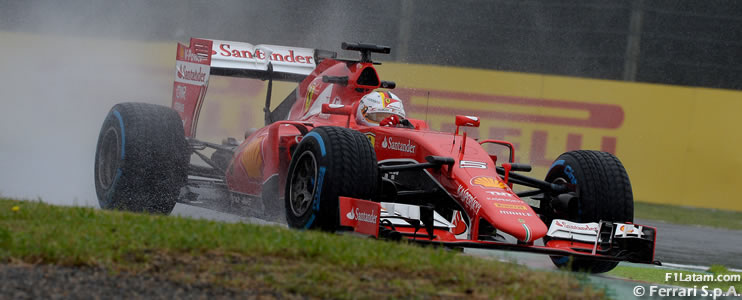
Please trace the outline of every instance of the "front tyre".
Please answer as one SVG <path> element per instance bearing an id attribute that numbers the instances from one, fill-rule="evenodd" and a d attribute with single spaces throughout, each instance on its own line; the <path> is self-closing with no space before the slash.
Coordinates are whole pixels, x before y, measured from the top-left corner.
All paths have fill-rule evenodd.
<path id="1" fill-rule="evenodd" d="M 377 192 L 379 177 L 375 151 L 363 133 L 346 128 L 325 126 L 316 128 L 303 137 L 293 153 L 287 176 L 285 191 L 285 205 L 288 225 L 293 228 L 319 229 L 329 231 L 335 231 L 339 225 L 339 196 L 344 196 L 370 200 Z"/>
<path id="2" fill-rule="evenodd" d="M 113 107 L 103 122 L 99 136 L 96 150 L 94 174 L 96 191 L 100 206 L 104 209 L 118 209 L 130 211 L 169 214 L 173 209 L 181 188 L 186 184 L 190 153 L 185 138 L 182 122 L 177 112 L 167 107 L 143 103 L 120 103 Z"/>
<path id="3" fill-rule="evenodd" d="M 552 165 L 546 176 L 546 182 L 572 185 L 576 196 L 577 203 L 572 203 L 567 210 L 559 210 L 548 205 L 544 217 L 546 225 L 550 225 L 553 219 L 558 218 L 581 223 L 605 221 L 624 222 L 633 222 L 633 195 L 631 185 L 626 171 L 621 162 L 613 155 L 606 152 L 583 150 L 567 152 L 559 156 Z M 559 256 L 552 256 L 551 259 L 556 266 L 562 268 L 568 267 L 575 271 L 587 271 L 593 273 L 601 273 L 610 271 L 617 266 L 619 262 L 597 260 L 575 257 L 570 261 L 569 257 Z"/>

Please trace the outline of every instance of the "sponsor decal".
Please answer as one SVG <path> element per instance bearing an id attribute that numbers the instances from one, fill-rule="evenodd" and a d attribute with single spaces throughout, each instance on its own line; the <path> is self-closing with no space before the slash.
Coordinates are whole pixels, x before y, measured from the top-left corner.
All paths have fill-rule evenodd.
<path id="1" fill-rule="evenodd" d="M 371 235 L 378 237 L 378 232 L 379 228 L 381 207 L 379 203 L 375 202 L 369 201 L 346 197 L 339 197 L 340 225 L 353 227 L 355 232 Z"/>
<path id="2" fill-rule="evenodd" d="M 487 169 L 487 163 L 475 161 L 466 161 L 462 160 L 461 162 L 460 160 L 460 168 L 470 168 Z"/>
<path id="3" fill-rule="evenodd" d="M 180 61 L 176 61 L 176 82 L 186 83 L 190 84 L 199 85 L 203 85 L 207 82 L 208 78 L 209 67 L 203 65 L 192 63 Z"/>
<path id="4" fill-rule="evenodd" d="M 565 222 L 559 220 L 555 220 L 554 225 L 564 228 L 574 230 L 586 230 L 593 231 L 597 232 L 599 229 L 599 225 L 595 224 L 581 224 L 577 223 Z"/>
<path id="5" fill-rule="evenodd" d="M 382 148 L 392 150 L 414 154 L 416 153 L 416 147 L 409 139 L 405 144 L 404 142 L 394 141 L 392 137 L 385 137 L 382 143 Z"/>
<path id="6" fill-rule="evenodd" d="M 175 102 L 173 106 L 173 107 L 176 111 L 180 113 L 184 113 L 185 109 L 185 105 L 183 103 L 179 102 Z"/>
<path id="7" fill-rule="evenodd" d="M 506 185 L 501 181 L 493 177 L 487 176 L 478 176 L 471 179 L 470 183 L 484 188 L 493 188 L 506 189 Z"/>
<path id="8" fill-rule="evenodd" d="M 386 172 L 383 176 L 383 178 L 386 178 L 393 181 L 396 181 L 398 176 L 399 176 L 399 171 L 394 171 L 396 172 Z"/>
<path id="9" fill-rule="evenodd" d="M 642 230 L 642 226 L 638 226 L 631 224 L 623 224 L 619 226 L 618 226 L 616 230 L 616 235 L 626 235 L 628 234 L 637 235 L 640 237 L 643 235 Z"/>
<path id="10" fill-rule="evenodd" d="M 527 207 L 524 205 L 503 204 L 500 203 L 494 203 L 495 207 L 502 208 L 510 209 L 527 210 Z"/>
<path id="11" fill-rule="evenodd" d="M 375 147 L 375 142 L 376 144 L 375 138 L 375 134 L 371 132 L 366 132 L 365 135 L 369 141 L 372 147 Z"/>
<path id="12" fill-rule="evenodd" d="M 567 165 L 564 170 L 565 174 L 569 177 L 571 183 L 573 184 L 577 184 L 577 180 L 574 174 L 574 169 L 569 165 Z"/>
<path id="13" fill-rule="evenodd" d="M 493 196 L 507 197 L 511 197 L 512 196 L 511 194 L 507 192 L 493 191 L 484 191 L 487 193 Z"/>
<path id="14" fill-rule="evenodd" d="M 268 59 L 275 62 L 282 62 L 306 64 L 313 64 L 313 57 L 309 55 L 297 55 L 295 50 L 290 49 L 285 52 L 274 52 L 268 57 L 265 52 L 259 49 L 252 49 L 252 44 L 250 48 L 241 48 L 239 44 L 219 43 L 216 49 L 212 49 L 212 55 L 218 55 L 222 57 L 226 57 L 248 59 L 253 59 L 264 60 Z"/>
<path id="15" fill-rule="evenodd" d="M 187 90 L 186 86 L 178 85 L 177 84 L 175 93 L 176 99 L 185 99 L 186 95 L 186 90 Z M 181 110 L 180 112 L 182 112 Z"/>
<path id="16" fill-rule="evenodd" d="M 206 61 L 207 60 L 205 56 L 202 56 L 195 53 L 190 50 L 192 49 L 186 48 L 183 56 L 186 60 L 190 62 L 201 63 Z"/>
<path id="17" fill-rule="evenodd" d="M 517 219 L 519 223 L 525 223 L 525 220 L 521 218 L 519 218 Z"/>
<path id="18" fill-rule="evenodd" d="M 500 210 L 499 212 L 500 214 L 518 216 L 523 216 L 528 217 L 532 216 L 532 214 L 525 212 L 520 212 L 504 210 Z"/>
<path id="19" fill-rule="evenodd" d="M 457 191 L 457 195 L 460 200 L 467 208 L 474 212 L 474 214 L 478 214 L 481 207 L 481 205 L 476 199 L 469 191 L 469 190 L 460 185 L 459 184 Z"/>
<path id="20" fill-rule="evenodd" d="M 355 220 L 359 222 L 363 222 L 367 223 L 376 224 L 377 220 L 378 214 L 376 214 L 375 210 L 371 210 L 371 212 L 370 213 L 362 212 L 361 213 L 360 208 L 357 207 L 353 210 L 349 210 L 351 211 L 346 214 L 346 217 L 350 220 Z"/>
<path id="21" fill-rule="evenodd" d="M 521 200 L 516 199 L 512 198 L 491 197 L 488 197 L 487 200 L 503 202 L 519 203 L 523 203 L 523 201 Z"/>
<path id="22" fill-rule="evenodd" d="M 517 203 L 523 203 L 523 201 L 517 198 L 510 193 L 509 192 L 499 191 L 484 191 L 490 195 L 495 196 L 493 197 L 488 197 L 487 200 L 506 202 Z"/>

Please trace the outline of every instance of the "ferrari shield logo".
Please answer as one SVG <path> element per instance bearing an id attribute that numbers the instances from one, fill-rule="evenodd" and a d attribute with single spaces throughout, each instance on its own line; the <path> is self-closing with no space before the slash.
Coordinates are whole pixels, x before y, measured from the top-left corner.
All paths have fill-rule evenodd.
<path id="1" fill-rule="evenodd" d="M 372 147 L 375 147 L 375 134 L 370 132 L 366 132 L 365 135 L 369 141 Z"/>

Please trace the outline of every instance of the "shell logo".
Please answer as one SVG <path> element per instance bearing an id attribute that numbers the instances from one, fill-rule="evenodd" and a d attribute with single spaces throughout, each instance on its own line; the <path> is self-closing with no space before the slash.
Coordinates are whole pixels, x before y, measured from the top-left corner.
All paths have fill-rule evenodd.
<path id="1" fill-rule="evenodd" d="M 503 182 L 496 179 L 492 177 L 486 176 L 479 176 L 472 178 L 470 182 L 474 185 L 477 185 L 484 188 L 497 188 L 504 189 L 507 187 L 506 186 Z"/>
<path id="2" fill-rule="evenodd" d="M 632 233 L 634 232 L 634 228 L 632 226 L 632 229 L 631 227 L 629 231 L 625 231 L 625 225 L 620 225 L 622 226 L 618 229 L 622 232 L 628 233 Z"/>

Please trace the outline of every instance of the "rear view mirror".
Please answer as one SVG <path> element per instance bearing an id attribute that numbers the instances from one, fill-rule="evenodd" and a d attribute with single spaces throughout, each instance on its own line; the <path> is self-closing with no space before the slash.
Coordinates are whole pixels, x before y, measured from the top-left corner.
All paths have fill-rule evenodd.
<path id="1" fill-rule="evenodd" d="M 515 162 L 514 148 L 512 143 L 506 141 L 496 140 L 488 140 L 480 141 L 480 145 L 484 146 L 487 144 L 499 145 L 498 150 L 495 155 L 490 153 L 490 156 L 495 164 L 497 163 L 497 159 L 498 155 L 502 157 L 503 156 L 507 157 L 507 162 L 511 164 Z"/>

